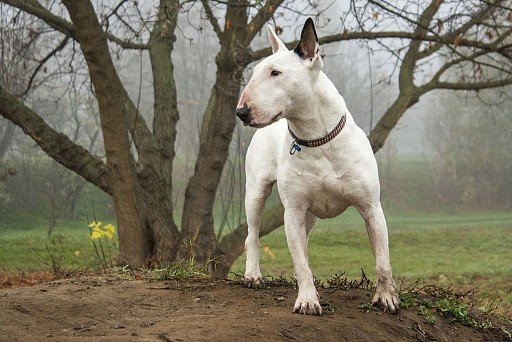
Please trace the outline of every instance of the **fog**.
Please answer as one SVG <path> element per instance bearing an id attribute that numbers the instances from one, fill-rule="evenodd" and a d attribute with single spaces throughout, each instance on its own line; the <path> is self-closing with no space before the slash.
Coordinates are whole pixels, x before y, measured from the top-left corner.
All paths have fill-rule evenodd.
<path id="1" fill-rule="evenodd" d="M 490 149 L 494 153 L 491 159 L 484 162 L 477 176 L 470 175 L 473 165 L 463 158 L 467 151 L 460 151 L 461 177 L 469 177 L 458 191 L 462 197 L 471 188 L 480 186 L 477 180 L 488 175 L 494 175 L 486 186 L 497 189 L 482 199 L 445 199 L 452 204 L 473 207 L 484 205 L 491 207 L 510 207 L 512 185 L 506 180 L 512 170 L 510 154 L 512 104 L 509 87 L 472 92 L 445 90 L 435 90 L 421 97 L 418 103 L 409 108 L 392 131 L 383 148 L 377 153 L 385 197 L 387 189 L 395 189 L 400 180 L 403 163 L 416 163 L 411 172 L 417 172 L 425 188 L 439 187 L 445 174 L 455 161 L 445 160 L 448 146 L 454 146 L 457 137 L 465 146 L 480 146 L 482 150 L 471 151 L 470 155 L 489 155 Z M 215 57 L 219 50 L 218 40 L 201 7 L 196 4 L 180 14 L 172 58 L 177 89 L 180 118 L 177 129 L 175 172 L 175 201 L 183 201 L 186 182 L 193 173 L 199 146 L 199 133 L 203 114 L 208 103 L 216 75 Z M 384 49 L 382 41 L 348 40 L 321 46 L 325 73 L 335 84 L 359 126 L 369 134 L 399 93 L 397 59 L 391 57 L 388 50 L 409 44 L 402 41 L 392 41 Z M 34 109 L 53 127 L 104 159 L 103 137 L 99 124 L 98 109 L 83 57 L 78 51 L 76 45 L 68 46 L 62 52 L 46 62 L 45 71 L 37 74 L 33 88 L 22 97 L 24 102 Z M 48 207 L 48 184 L 31 185 L 32 190 L 40 188 L 38 194 L 19 193 L 29 177 L 31 182 L 49 182 L 45 177 L 39 180 L 30 172 L 39 166 L 46 170 L 36 171 L 41 174 L 62 173 L 61 181 L 69 177 L 69 182 L 75 182 L 73 189 L 94 187 L 85 183 L 51 160 L 17 126 L 12 135 L 12 124 L 0 117 L 0 139 L 4 153 L 0 157 L 4 178 L 0 186 L 0 208 L 5 213 L 18 207 Z M 151 126 L 153 111 L 153 80 L 148 51 L 124 50 L 112 43 L 111 49 L 118 72 L 131 98 Z M 349 9 L 347 2 L 320 2 L 320 7 L 314 9 L 320 37 L 344 30 L 347 26 L 341 21 Z M 269 24 L 282 28 L 281 39 L 287 42 L 298 38 L 305 16 L 286 10 Z M 230 159 L 235 159 L 237 152 L 243 154 L 255 129 L 244 127 L 238 121 L 234 134 Z M 5 42 L 9 34 L 28 35 L 21 24 L 13 25 L 10 19 L 15 13 L 7 6 L 2 4 L 2 28 Z M 45 55 L 55 34 L 49 32 L 30 52 L 29 64 Z M 3 68 L 3 87 L 13 89 L 13 79 L 26 79 L 25 66 L 14 70 L 15 75 L 8 76 L 9 69 Z M 417 81 L 429 76 L 442 60 L 442 56 L 424 65 L 416 77 Z M 251 46 L 254 51 L 268 46 L 266 25 L 257 35 Z M 471 125 L 472 121 L 479 124 L 458 131 L 458 137 L 445 133 L 461 125 Z M 305 8 L 305 13 L 314 10 L 305 2 L 295 2 L 295 9 Z M 249 79 L 256 61 L 246 68 L 242 85 Z M 43 28 L 42 23 L 27 16 L 19 19 Z M 214 9 L 222 26 L 223 7 L 217 5 Z M 430 194 L 439 202 L 439 189 L 430 193 L 423 201 L 428 203 Z M 398 29 L 404 25 L 398 22 L 387 24 L 386 29 Z M 403 201 L 415 190 L 401 188 Z M 95 4 L 99 11 L 108 9 L 108 2 Z M 61 192 L 70 184 L 56 184 L 51 186 Z M 55 13 L 67 16 L 61 6 L 51 8 Z M 4 54 L 3 65 L 14 65 L 12 61 Z M 141 4 L 142 10 L 150 12 L 154 10 L 152 6 Z M 7 176 L 6 170 L 10 168 L 17 171 L 15 176 Z M 113 30 L 120 34 L 124 32 L 117 23 Z M 63 195 L 63 201 L 70 201 L 71 194 Z M 243 190 L 235 196 L 240 202 Z M 236 182 L 243 182 L 243 175 L 239 175 Z M 479 138 L 478 144 L 467 142 Z M 486 132 L 492 132 L 492 137 L 485 137 Z M 417 209 L 433 209 L 428 206 Z M 38 204 L 28 205 L 32 200 Z"/>

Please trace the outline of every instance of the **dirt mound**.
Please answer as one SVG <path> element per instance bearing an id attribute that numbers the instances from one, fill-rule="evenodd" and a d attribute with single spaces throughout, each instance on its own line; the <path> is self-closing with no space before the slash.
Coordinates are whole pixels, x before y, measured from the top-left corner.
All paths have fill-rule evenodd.
<path id="1" fill-rule="evenodd" d="M 24 340 L 77 341 L 239 341 L 405 341 L 503 341 L 509 338 L 500 328 L 480 329 L 469 328 L 446 318 L 438 318 L 436 325 L 429 325 L 416 310 L 403 310 L 397 315 L 371 310 L 360 310 L 360 305 L 369 302 L 372 292 L 361 289 L 346 291 L 327 289 L 319 290 L 325 313 L 322 317 L 302 316 L 290 313 L 297 293 L 291 286 L 274 285 L 262 290 L 248 289 L 234 282 L 222 281 L 177 282 L 173 281 L 149 282 L 145 280 L 123 280 L 116 276 L 97 276 L 60 280 L 35 286 L 0 290 L 0 341 Z"/>

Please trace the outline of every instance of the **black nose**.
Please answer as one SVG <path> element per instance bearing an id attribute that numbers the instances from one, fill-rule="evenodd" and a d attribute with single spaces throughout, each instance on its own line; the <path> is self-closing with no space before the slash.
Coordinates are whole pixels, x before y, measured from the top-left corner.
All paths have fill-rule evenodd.
<path id="1" fill-rule="evenodd" d="M 247 106 L 245 103 L 244 106 L 236 109 L 236 115 L 245 123 L 246 123 L 250 120 L 250 116 L 251 108 L 247 107 Z"/>

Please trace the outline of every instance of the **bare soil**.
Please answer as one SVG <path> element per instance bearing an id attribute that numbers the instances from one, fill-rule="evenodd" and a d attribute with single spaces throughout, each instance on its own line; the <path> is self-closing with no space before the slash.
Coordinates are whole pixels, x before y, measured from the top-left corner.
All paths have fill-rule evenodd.
<path id="1" fill-rule="evenodd" d="M 121 279 L 118 275 L 107 276 L 86 276 L 70 279 L 63 279 L 28 287 L 6 288 L 0 290 L 0 341 L 249 341 L 496 341 L 505 341 L 510 338 L 501 328 L 507 330 L 511 327 L 495 323 L 492 329 L 477 329 L 466 327 L 447 318 L 438 318 L 436 325 L 428 325 L 416 309 L 404 310 L 395 315 L 379 311 L 361 311 L 359 306 L 370 301 L 372 292 L 362 289 L 347 290 L 319 289 L 325 313 L 322 317 L 301 316 L 291 312 L 297 292 L 292 286 L 272 285 L 264 289 L 248 289 L 234 282 L 205 280 L 192 282 L 178 281 L 165 281 L 151 282 L 141 279 Z"/>

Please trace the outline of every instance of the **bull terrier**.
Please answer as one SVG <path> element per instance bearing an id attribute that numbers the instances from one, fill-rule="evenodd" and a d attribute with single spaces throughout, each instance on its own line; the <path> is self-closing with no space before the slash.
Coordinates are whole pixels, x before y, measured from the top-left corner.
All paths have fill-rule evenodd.
<path id="1" fill-rule="evenodd" d="M 235 112 L 245 125 L 258 128 L 253 137 L 247 152 L 245 169 L 246 173 L 246 193 L 245 204 L 248 228 L 248 235 L 245 243 L 246 257 L 245 284 L 249 287 L 263 287 L 264 283 L 259 264 L 260 251 L 259 226 L 264 205 L 275 182 L 285 210 L 284 220 L 287 243 L 293 260 L 295 274 L 299 292 L 292 312 L 310 315 L 320 315 L 322 311 L 308 260 L 308 238 L 318 219 L 337 217 L 350 206 L 354 206 L 364 219 L 376 262 L 376 292 L 371 302 L 393 312 L 399 309 L 399 302 L 390 264 L 387 227 L 380 201 L 380 187 L 376 160 L 366 134 L 357 126 L 344 101 L 334 85 L 322 71 L 323 62 L 319 52 L 319 44 L 313 20 L 308 18 L 302 30 L 300 41 L 293 51 L 289 51 L 270 26 L 268 31 L 273 53 L 255 66 L 253 75 L 243 91 Z"/>

